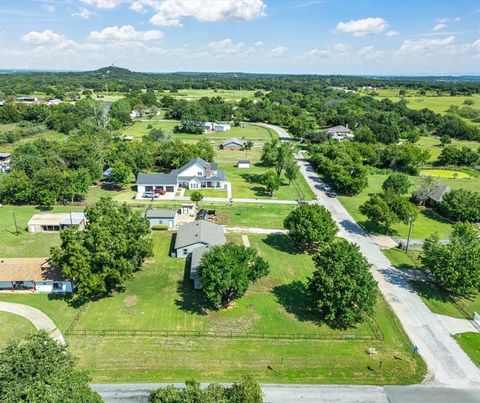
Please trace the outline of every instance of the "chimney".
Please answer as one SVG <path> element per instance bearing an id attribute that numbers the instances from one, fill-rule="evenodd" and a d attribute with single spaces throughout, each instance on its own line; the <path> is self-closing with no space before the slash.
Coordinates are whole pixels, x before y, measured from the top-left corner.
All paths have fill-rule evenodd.
<path id="1" fill-rule="evenodd" d="M 205 166 L 206 172 L 206 177 L 211 177 L 212 175 L 211 164 L 208 162 L 206 162 L 206 168 Z"/>

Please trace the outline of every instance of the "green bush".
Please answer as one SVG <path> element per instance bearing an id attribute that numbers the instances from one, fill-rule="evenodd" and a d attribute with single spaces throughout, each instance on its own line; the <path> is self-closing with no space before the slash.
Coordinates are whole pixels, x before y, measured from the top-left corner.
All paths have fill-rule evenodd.
<path id="1" fill-rule="evenodd" d="M 151 228 L 151 230 L 156 231 L 162 231 L 167 230 L 169 229 L 168 225 L 153 225 Z"/>

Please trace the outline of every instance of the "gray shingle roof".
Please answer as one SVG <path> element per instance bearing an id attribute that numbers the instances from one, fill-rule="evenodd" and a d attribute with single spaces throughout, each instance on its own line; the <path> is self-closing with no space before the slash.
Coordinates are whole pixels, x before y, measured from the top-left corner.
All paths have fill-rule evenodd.
<path id="1" fill-rule="evenodd" d="M 211 246 L 224 244 L 226 240 L 223 227 L 203 220 L 199 220 L 182 225 L 177 232 L 174 249 L 177 249 L 198 243 L 202 243 Z"/>
<path id="2" fill-rule="evenodd" d="M 175 218 L 177 211 L 174 209 L 148 209 L 145 213 L 145 217 L 148 218 Z"/>
<path id="3" fill-rule="evenodd" d="M 330 134 L 341 133 L 345 133 L 343 132 L 350 133 L 351 133 L 351 130 L 348 128 L 342 125 L 338 125 L 336 126 L 330 127 L 325 129 L 326 132 Z"/>
<path id="4" fill-rule="evenodd" d="M 172 173 L 177 172 L 181 172 L 186 169 L 196 164 L 197 164 L 204 168 L 206 167 L 207 161 L 199 157 L 196 157 L 187 163 L 176 170 L 172 171 Z M 211 167 L 212 171 L 217 169 L 217 165 L 215 163 L 211 163 Z"/>
<path id="5" fill-rule="evenodd" d="M 139 173 L 137 178 L 136 185 L 177 185 L 177 176 L 173 174 L 165 174 L 155 173 L 151 174 L 145 173 Z"/>
<path id="6" fill-rule="evenodd" d="M 448 186 L 436 186 L 428 195 L 429 199 L 439 203 L 443 201 L 443 196 L 447 193 L 451 192 L 452 189 Z"/>
<path id="7" fill-rule="evenodd" d="M 78 225 L 83 221 L 86 219 L 85 214 L 82 212 L 72 212 L 67 214 L 65 218 L 60 221 L 59 225 Z"/>
<path id="8" fill-rule="evenodd" d="M 198 270 L 200 266 L 201 259 L 206 250 L 208 250 L 208 246 L 204 245 L 196 248 L 192 251 L 191 262 L 191 264 L 190 279 L 194 279 L 198 272 Z"/>
<path id="9" fill-rule="evenodd" d="M 226 139 L 222 144 L 222 146 L 228 146 L 232 144 L 237 145 L 243 147 L 243 146 L 245 143 L 245 141 L 237 138 L 228 138 L 230 139 Z"/>

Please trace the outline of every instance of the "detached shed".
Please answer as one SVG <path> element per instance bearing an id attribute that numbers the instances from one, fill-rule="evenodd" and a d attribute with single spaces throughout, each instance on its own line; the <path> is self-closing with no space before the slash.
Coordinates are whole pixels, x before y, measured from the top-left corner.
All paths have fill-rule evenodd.
<path id="1" fill-rule="evenodd" d="M 148 209 L 145 213 L 145 217 L 150 221 L 150 227 L 161 225 L 165 225 L 168 226 L 168 229 L 174 229 L 177 223 L 177 210 L 173 209 Z"/>
<path id="2" fill-rule="evenodd" d="M 250 161 L 248 160 L 239 160 L 237 163 L 237 168 L 245 169 L 246 168 L 250 168 Z"/>

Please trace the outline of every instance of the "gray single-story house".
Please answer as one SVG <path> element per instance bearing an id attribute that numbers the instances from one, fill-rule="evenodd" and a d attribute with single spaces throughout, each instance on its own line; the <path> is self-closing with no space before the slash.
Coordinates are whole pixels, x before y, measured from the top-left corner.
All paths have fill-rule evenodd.
<path id="1" fill-rule="evenodd" d="M 337 126 L 329 127 L 324 129 L 327 134 L 330 138 L 334 140 L 341 141 L 347 139 L 352 139 L 355 137 L 351 129 L 348 128 L 348 126 L 338 125 Z"/>
<path id="2" fill-rule="evenodd" d="M 446 194 L 451 192 L 453 190 L 448 186 L 436 186 L 432 191 L 428 193 L 426 204 L 428 204 L 432 206 L 435 206 L 439 204 L 443 201 L 443 198 Z"/>
<path id="3" fill-rule="evenodd" d="M 190 255 L 193 251 L 195 249 L 202 246 L 213 246 L 225 244 L 226 240 L 223 226 L 202 220 L 198 220 L 185 224 L 180 227 L 177 233 L 174 247 L 177 258 L 185 258 Z"/>
<path id="4" fill-rule="evenodd" d="M 202 288 L 201 280 L 200 276 L 198 272 L 200 267 L 201 260 L 204 253 L 208 250 L 209 246 L 208 245 L 204 245 L 196 248 L 192 251 L 191 260 L 190 275 L 190 279 L 193 280 L 193 287 L 198 290 Z"/>
<path id="5" fill-rule="evenodd" d="M 177 210 L 173 209 L 148 209 L 145 213 L 145 217 L 150 221 L 150 227 L 161 225 L 165 225 L 168 226 L 168 229 L 174 229 L 177 223 Z"/>

